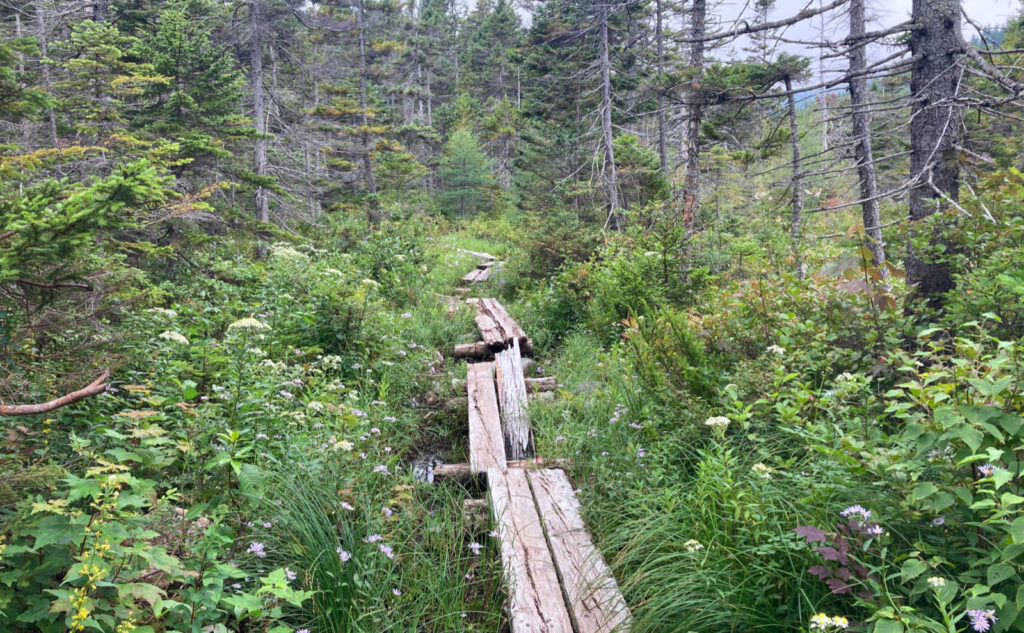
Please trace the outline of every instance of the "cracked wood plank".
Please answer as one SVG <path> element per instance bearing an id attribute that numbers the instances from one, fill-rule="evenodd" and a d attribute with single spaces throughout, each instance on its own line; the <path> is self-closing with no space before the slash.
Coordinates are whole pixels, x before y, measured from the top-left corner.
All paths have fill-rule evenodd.
<path id="1" fill-rule="evenodd" d="M 511 317 L 503 306 L 496 300 L 491 297 L 477 300 L 477 313 L 475 317 L 475 321 L 483 341 L 495 352 L 508 348 L 514 340 L 518 340 L 521 347 L 522 352 L 529 356 L 532 352 L 532 343 L 522 329 Z"/>
<path id="2" fill-rule="evenodd" d="M 469 462 L 473 473 L 483 473 L 492 468 L 504 470 L 506 466 L 505 452 L 493 375 L 494 373 L 493 362 L 467 364 L 467 384 L 470 455 Z"/>
<path id="3" fill-rule="evenodd" d="M 530 445 L 531 433 L 529 417 L 527 411 L 528 401 L 527 390 L 523 372 L 518 339 L 513 339 L 511 347 L 494 355 L 501 425 L 504 433 L 506 453 L 507 458 L 513 460 L 523 459 L 531 455 Z"/>
<path id="4" fill-rule="evenodd" d="M 501 541 L 501 559 L 509 594 L 508 607 L 511 633 L 573 633 L 571 621 L 563 600 L 556 573 L 524 470 L 513 469 L 504 471 L 492 468 L 487 474 L 492 513 Z"/>
<path id="5" fill-rule="evenodd" d="M 528 476 L 554 560 L 573 622 L 578 633 L 626 633 L 630 625 L 630 613 L 615 580 L 585 526 L 580 513 L 580 507 L 568 478 L 562 470 L 545 469 L 529 471 Z"/>

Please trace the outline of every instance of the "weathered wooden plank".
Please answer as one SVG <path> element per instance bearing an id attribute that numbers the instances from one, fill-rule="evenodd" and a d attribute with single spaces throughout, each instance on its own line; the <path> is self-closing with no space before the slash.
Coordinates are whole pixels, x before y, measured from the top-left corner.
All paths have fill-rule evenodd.
<path id="1" fill-rule="evenodd" d="M 496 259 L 496 257 L 490 254 L 482 252 L 478 252 L 460 248 L 458 250 L 463 253 L 471 255 L 485 261 L 490 260 L 492 261 Z"/>
<path id="2" fill-rule="evenodd" d="M 530 444 L 530 422 L 527 410 L 528 403 L 518 339 L 513 339 L 512 345 L 509 349 L 496 353 L 495 360 L 496 378 L 500 408 L 502 429 L 504 433 L 507 458 L 514 460 L 523 459 L 531 455 Z"/>
<path id="3" fill-rule="evenodd" d="M 528 355 L 532 353 L 532 343 L 521 328 L 511 317 L 502 305 L 493 298 L 485 298 L 477 301 L 477 312 L 475 320 L 483 341 L 496 351 L 507 348 L 513 340 L 519 340 L 522 351 Z"/>
<path id="4" fill-rule="evenodd" d="M 498 407 L 497 397 L 495 392 L 493 363 L 488 362 L 467 365 L 468 416 L 469 420 L 470 465 L 473 473 L 483 473 L 490 469 L 496 468 L 501 470 L 505 469 L 506 460 Z"/>
<path id="5" fill-rule="evenodd" d="M 501 542 L 501 559 L 509 594 L 508 607 L 511 633 L 572 633 L 571 621 L 564 602 L 555 570 L 525 473 L 522 469 L 502 471 L 492 468 L 487 475 L 492 514 Z"/>
<path id="6" fill-rule="evenodd" d="M 453 354 L 455 358 L 488 359 L 493 357 L 493 352 L 487 344 L 483 342 L 474 342 L 476 343 L 457 344 L 455 345 Z"/>
<path id="7" fill-rule="evenodd" d="M 471 285 L 481 283 L 487 280 L 489 276 L 489 269 L 483 269 L 475 268 L 461 278 L 461 283 L 465 285 Z"/>
<path id="8" fill-rule="evenodd" d="M 472 481 L 477 475 L 472 471 L 469 463 L 454 463 L 435 466 L 433 472 L 435 480 L 453 480 L 463 482 Z M 547 459 L 535 458 L 537 459 L 506 461 L 507 468 L 513 469 L 533 469 L 570 468 L 573 460 L 564 458 L 551 458 Z"/>
<path id="9" fill-rule="evenodd" d="M 530 378 L 525 378 L 525 383 L 526 389 L 529 393 L 546 392 L 555 391 L 561 386 L 558 382 L 556 377 L 551 376 L 546 377 Z"/>
<path id="10" fill-rule="evenodd" d="M 577 633 L 625 633 L 630 627 L 630 613 L 615 580 L 588 532 L 581 517 L 579 504 L 574 495 L 571 485 L 563 470 L 531 470 L 528 475 L 562 586 Z"/>

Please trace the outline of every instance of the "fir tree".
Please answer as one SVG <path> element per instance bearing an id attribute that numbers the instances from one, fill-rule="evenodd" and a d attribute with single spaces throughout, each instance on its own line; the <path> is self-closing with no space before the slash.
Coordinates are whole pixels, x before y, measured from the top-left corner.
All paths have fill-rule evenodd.
<path id="1" fill-rule="evenodd" d="M 455 214 L 462 218 L 489 208 L 492 200 L 494 180 L 491 174 L 491 161 L 482 150 L 477 140 L 469 129 L 463 125 L 455 130 L 445 147 L 439 170 L 439 174 L 444 188 L 441 196 L 442 208 L 446 213 Z"/>

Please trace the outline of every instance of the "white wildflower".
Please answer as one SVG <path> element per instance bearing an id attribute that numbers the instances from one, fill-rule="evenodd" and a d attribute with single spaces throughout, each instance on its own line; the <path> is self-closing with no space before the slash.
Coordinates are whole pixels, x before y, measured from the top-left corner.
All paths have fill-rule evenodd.
<path id="1" fill-rule="evenodd" d="M 177 332 L 168 330 L 163 332 L 158 337 L 165 340 L 173 341 L 180 344 L 185 345 L 189 345 L 189 340 L 183 335 Z"/>
<path id="2" fill-rule="evenodd" d="M 228 330 L 244 329 L 257 330 L 267 330 L 271 328 L 265 323 L 253 317 L 246 317 L 233 322 L 228 326 Z"/>
<path id="3" fill-rule="evenodd" d="M 769 480 L 772 479 L 772 472 L 771 468 L 762 463 L 757 463 L 752 467 L 752 471 L 758 476 L 763 479 Z"/>
<path id="4" fill-rule="evenodd" d="M 783 347 L 774 344 L 767 347 L 765 351 L 768 353 L 772 353 L 780 356 L 784 355 L 786 351 Z"/>
<path id="5" fill-rule="evenodd" d="M 695 539 L 691 539 L 686 541 L 683 545 L 687 552 L 691 553 L 695 553 L 699 551 L 704 549 L 704 545 Z"/>

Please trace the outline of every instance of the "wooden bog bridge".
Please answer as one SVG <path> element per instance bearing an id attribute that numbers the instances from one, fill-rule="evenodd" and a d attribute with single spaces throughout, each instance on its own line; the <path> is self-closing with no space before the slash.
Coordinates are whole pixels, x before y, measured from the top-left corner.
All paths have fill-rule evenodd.
<path id="1" fill-rule="evenodd" d="M 475 361 L 468 364 L 466 386 L 470 451 L 469 464 L 436 468 L 434 476 L 461 474 L 486 478 L 492 517 L 501 542 L 501 559 L 508 592 L 508 611 L 512 633 L 624 633 L 630 628 L 630 613 L 617 585 L 584 524 L 571 483 L 557 461 L 545 461 L 535 458 L 528 409 L 529 395 L 549 396 L 558 383 L 552 378 L 526 379 L 523 359 L 533 354 L 532 342 L 496 299 L 471 298 L 464 300 L 476 309 L 475 319 L 482 341 L 456 347 L 456 356 Z M 480 258 L 480 266 L 462 278 L 463 285 L 473 286 L 487 279 L 497 260 L 485 253 L 470 253 Z"/>

